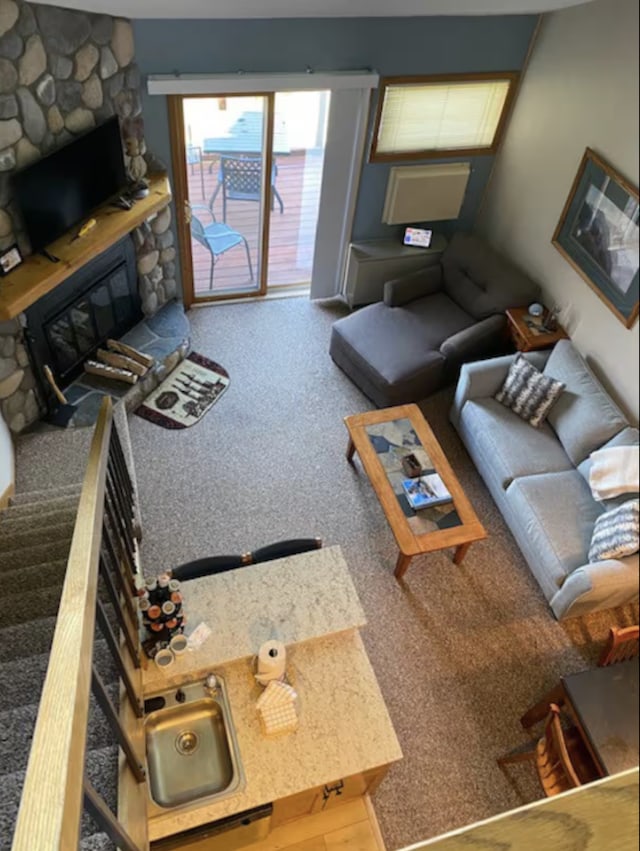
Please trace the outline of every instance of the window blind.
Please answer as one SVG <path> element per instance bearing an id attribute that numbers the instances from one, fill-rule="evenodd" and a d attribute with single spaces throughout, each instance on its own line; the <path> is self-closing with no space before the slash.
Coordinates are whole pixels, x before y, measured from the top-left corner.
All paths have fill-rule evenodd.
<path id="1" fill-rule="evenodd" d="M 392 84 L 385 87 L 375 153 L 382 154 L 401 154 L 413 152 L 491 147 L 494 139 L 509 92 L 510 80 L 499 79 L 478 81 Z"/>

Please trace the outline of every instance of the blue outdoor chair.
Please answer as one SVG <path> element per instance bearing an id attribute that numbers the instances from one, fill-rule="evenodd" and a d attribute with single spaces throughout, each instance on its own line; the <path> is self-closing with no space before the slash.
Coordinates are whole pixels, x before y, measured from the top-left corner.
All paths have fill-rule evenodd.
<path id="1" fill-rule="evenodd" d="M 222 189 L 222 218 L 226 222 L 227 200 L 243 200 L 260 202 L 261 198 L 262 166 L 263 159 L 259 156 L 235 156 L 221 155 L 217 186 L 209 202 L 209 207 L 213 214 L 213 205 L 218 194 Z M 271 209 L 276 198 L 282 215 L 284 209 L 283 201 L 275 185 L 278 170 L 275 161 L 272 165 L 271 180 Z"/>
<path id="2" fill-rule="evenodd" d="M 191 207 L 191 232 L 193 238 L 211 253 L 211 265 L 209 289 L 213 290 L 213 282 L 215 265 L 218 257 L 235 246 L 244 244 L 249 269 L 250 281 L 253 282 L 253 270 L 248 243 L 244 236 L 227 225 L 215 221 L 215 216 L 212 223 L 205 226 L 199 218 L 193 214 L 193 210 L 203 210 L 210 213 L 209 208 L 203 205 L 196 205 Z"/>
<path id="3" fill-rule="evenodd" d="M 186 162 L 191 168 L 191 174 L 193 174 L 196 166 L 199 168 L 202 199 L 205 200 L 205 186 L 203 164 L 202 151 L 201 147 L 190 144 L 186 145 Z"/>

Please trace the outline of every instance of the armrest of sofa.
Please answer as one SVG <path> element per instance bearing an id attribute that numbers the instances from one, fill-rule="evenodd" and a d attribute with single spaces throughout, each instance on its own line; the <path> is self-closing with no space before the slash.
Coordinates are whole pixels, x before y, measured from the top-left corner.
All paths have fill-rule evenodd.
<path id="1" fill-rule="evenodd" d="M 558 619 L 578 617 L 596 610 L 612 608 L 637 600 L 639 591 L 638 554 L 619 560 L 606 560 L 587 564 L 571 572 L 550 602 L 553 611 Z"/>
<path id="2" fill-rule="evenodd" d="M 503 338 L 506 319 L 505 314 L 496 314 L 479 321 L 446 339 L 440 346 L 440 351 L 448 360 L 459 362 L 473 360 L 488 352 L 495 353 L 495 340 Z"/>
<path id="3" fill-rule="evenodd" d="M 440 265 L 436 265 L 417 270 L 400 278 L 387 281 L 384 286 L 384 303 L 389 307 L 401 306 L 411 301 L 440 291 L 442 287 L 442 271 Z"/>
<path id="4" fill-rule="evenodd" d="M 461 369 L 450 414 L 450 418 L 454 425 L 457 425 L 462 408 L 467 400 L 490 397 L 495 396 L 505 380 L 510 366 L 516 355 L 514 354 L 463 364 Z M 536 367 L 542 371 L 550 352 L 542 351 L 526 353 L 525 357 Z"/>

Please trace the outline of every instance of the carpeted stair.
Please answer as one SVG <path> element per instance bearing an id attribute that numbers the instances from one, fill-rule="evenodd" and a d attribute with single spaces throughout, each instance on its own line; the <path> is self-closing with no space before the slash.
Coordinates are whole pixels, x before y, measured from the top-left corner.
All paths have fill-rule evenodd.
<path id="1" fill-rule="evenodd" d="M 0 580 L 3 590 L 3 614 L 0 623 L 0 851 L 10 850 L 41 692 L 44 681 L 75 519 L 80 490 L 80 485 L 69 485 L 49 491 L 37 491 L 16 495 L 8 508 L 0 512 Z M 86 771 L 95 788 L 112 810 L 116 811 L 118 750 L 103 713 L 91 697 L 87 744 Z M 117 706 L 119 689 L 116 670 L 101 634 L 97 630 L 95 638 L 94 661 L 113 701 Z M 82 818 L 80 850 L 85 851 L 113 851 L 113 845 L 86 814 Z"/>

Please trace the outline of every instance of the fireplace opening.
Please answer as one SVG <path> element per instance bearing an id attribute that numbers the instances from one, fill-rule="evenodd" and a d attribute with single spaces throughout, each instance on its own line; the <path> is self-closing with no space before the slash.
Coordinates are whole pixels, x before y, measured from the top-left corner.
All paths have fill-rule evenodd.
<path id="1" fill-rule="evenodd" d="M 25 332 L 33 368 L 49 409 L 53 401 L 53 392 L 44 378 L 43 366 L 49 365 L 60 388 L 66 388 L 83 370 L 83 364 L 110 338 L 119 338 L 143 318 L 138 290 L 135 250 L 132 238 L 127 236 L 88 263 L 27 309 Z"/>

